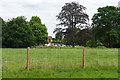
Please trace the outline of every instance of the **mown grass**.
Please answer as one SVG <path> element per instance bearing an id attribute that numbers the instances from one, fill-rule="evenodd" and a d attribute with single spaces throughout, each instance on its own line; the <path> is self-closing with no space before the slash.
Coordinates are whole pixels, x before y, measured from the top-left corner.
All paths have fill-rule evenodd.
<path id="1" fill-rule="evenodd" d="M 51 49 L 44 48 L 40 49 L 30 49 L 30 70 L 28 71 L 26 70 L 27 50 L 25 49 L 3 49 L 2 51 L 3 67 L 2 65 L 3 72 L 2 77 L 5 78 L 118 78 L 118 49 L 86 49 L 86 68 L 84 69 L 82 68 L 83 50 L 84 49 L 72 49 L 74 48 L 68 49 L 70 48 L 66 49 L 62 48 L 63 49 Z"/>
<path id="2" fill-rule="evenodd" d="M 0 80 L 2 79 L 2 49 L 0 49 Z"/>

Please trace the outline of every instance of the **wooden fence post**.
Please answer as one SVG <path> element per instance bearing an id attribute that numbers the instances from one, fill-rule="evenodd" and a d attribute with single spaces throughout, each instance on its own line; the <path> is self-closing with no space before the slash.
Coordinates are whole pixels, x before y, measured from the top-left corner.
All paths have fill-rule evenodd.
<path id="1" fill-rule="evenodd" d="M 29 72 L 29 47 L 27 47 L 27 69 Z"/>
<path id="2" fill-rule="evenodd" d="M 85 68 L 85 48 L 83 48 L 83 68 Z"/>

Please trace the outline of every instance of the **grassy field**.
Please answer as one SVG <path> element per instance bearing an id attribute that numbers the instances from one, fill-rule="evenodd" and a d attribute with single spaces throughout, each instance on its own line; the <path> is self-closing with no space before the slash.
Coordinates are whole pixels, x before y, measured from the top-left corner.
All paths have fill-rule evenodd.
<path id="1" fill-rule="evenodd" d="M 84 69 L 82 68 L 83 50 L 83 49 L 61 49 L 52 49 L 45 48 L 47 49 L 41 48 L 43 49 L 30 49 L 30 70 L 28 71 L 26 70 L 27 54 L 27 49 L 3 49 L 2 52 L 2 62 L 3 60 L 2 67 L 3 71 L 2 73 L 2 77 L 5 78 L 118 78 L 118 49 L 86 49 L 86 68 Z"/>
<path id="2" fill-rule="evenodd" d="M 0 80 L 2 79 L 2 49 L 0 49 Z"/>

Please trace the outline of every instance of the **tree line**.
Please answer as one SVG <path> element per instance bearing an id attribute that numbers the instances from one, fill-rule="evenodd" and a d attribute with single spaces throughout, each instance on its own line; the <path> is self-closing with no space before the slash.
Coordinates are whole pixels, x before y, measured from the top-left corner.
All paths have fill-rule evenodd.
<path id="1" fill-rule="evenodd" d="M 108 47 L 112 47 L 110 48 L 116 47 L 120 47 L 120 8 L 112 6 L 101 7 L 96 11 L 98 11 L 92 18 L 92 25 L 89 25 L 89 17 L 86 12 L 86 7 L 85 7 L 77 2 L 73 2 L 69 3 L 66 3 L 62 8 L 61 12 L 56 16 L 60 23 L 56 25 L 59 27 L 55 28 L 55 29 L 53 33 L 57 34 L 56 35 L 56 40 L 55 38 L 54 42 L 59 42 L 61 39 L 63 43 L 67 43 L 72 45 L 74 47 L 75 45 L 79 45 L 91 47 L 103 46 Z"/>
<path id="2" fill-rule="evenodd" d="M 20 16 L 16 18 L 10 19 L 8 21 L 4 21 L 1 17 L 0 19 L 2 22 L 2 47 L 5 48 L 21 48 L 30 46 L 39 45 L 43 44 L 43 45 L 48 42 L 48 34 L 47 29 L 44 23 L 43 25 L 40 18 L 36 16 L 31 16 L 33 17 L 29 20 L 31 21 L 26 21 L 27 18 L 23 17 L 25 16 Z"/>
<path id="3" fill-rule="evenodd" d="M 92 18 L 92 23 L 90 26 L 89 21 L 89 16 L 86 12 L 86 7 L 85 7 L 77 2 L 72 2 L 70 3 L 65 3 L 65 4 L 62 8 L 61 12 L 56 16 L 58 21 L 60 22 L 57 26 L 53 32 L 54 34 L 55 32 L 55 39 L 52 41 L 55 43 L 63 43 L 67 45 L 72 45 L 72 47 L 75 47 L 75 45 L 79 45 L 83 46 L 94 47 L 100 46 L 111 47 L 111 48 L 116 47 L 116 48 L 120 47 L 120 8 L 114 6 L 110 6 L 102 7 L 98 8 L 97 11 Z M 2 47 L 11 48 L 16 48 L 25 47 L 44 44 L 47 43 L 48 43 L 48 33 L 45 24 L 42 24 L 41 20 L 40 18 L 36 16 L 32 16 L 32 17 L 29 22 L 25 20 L 28 19 L 23 16 L 19 16 L 19 17 L 11 19 L 7 20 L 9 21 L 5 21 L 1 18 L 0 17 L 0 22 L 2 22 Z"/>

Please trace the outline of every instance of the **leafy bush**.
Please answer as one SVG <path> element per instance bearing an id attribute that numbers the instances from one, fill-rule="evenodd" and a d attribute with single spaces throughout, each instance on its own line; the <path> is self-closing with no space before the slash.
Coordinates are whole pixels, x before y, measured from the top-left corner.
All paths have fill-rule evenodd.
<path id="1" fill-rule="evenodd" d="M 89 47 L 94 47 L 95 45 L 95 41 L 90 40 L 86 42 L 86 46 Z"/>
<path id="2" fill-rule="evenodd" d="M 75 48 L 84 48 L 84 46 L 75 46 Z"/>
<path id="3" fill-rule="evenodd" d="M 96 46 L 103 46 L 103 43 L 99 40 L 96 41 Z"/>
<path id="4" fill-rule="evenodd" d="M 62 46 L 51 46 L 48 48 L 60 48 Z"/>
<path id="5" fill-rule="evenodd" d="M 95 48 L 100 48 L 103 49 L 107 47 L 103 46 L 98 46 Z"/>
<path id="6" fill-rule="evenodd" d="M 92 47 L 103 46 L 103 44 L 100 40 L 94 41 L 90 40 L 86 42 L 87 47 Z"/>

